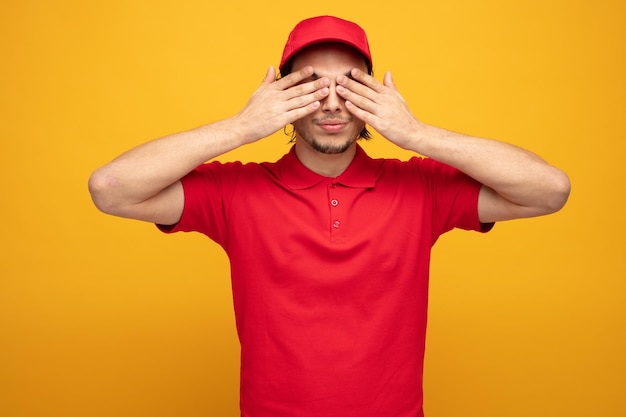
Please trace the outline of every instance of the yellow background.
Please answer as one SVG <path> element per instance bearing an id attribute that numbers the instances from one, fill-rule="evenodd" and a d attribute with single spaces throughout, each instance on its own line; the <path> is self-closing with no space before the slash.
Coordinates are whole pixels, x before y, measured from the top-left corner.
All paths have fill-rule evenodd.
<path id="1" fill-rule="evenodd" d="M 290 28 L 303 17 L 331 13 L 359 22 L 369 33 L 377 77 L 389 69 L 415 114 L 423 121 L 465 133 L 501 139 L 531 149 L 569 173 L 574 187 L 567 207 L 555 216 L 498 224 L 488 236 L 456 231 L 441 238 L 434 250 L 425 385 L 427 417 L 626 416 L 626 311 L 624 161 L 626 124 L 625 7 L 621 0 L 476 0 L 437 0 L 368 2 L 154 1 L 4 0 L 0 15 L 0 168 L 2 239 L 0 270 L 0 415 L 9 417 L 138 416 L 238 416 L 238 344 L 234 328 L 227 260 L 218 246 L 198 234 L 161 235 L 152 225 L 106 216 L 93 208 L 85 185 L 91 171 L 135 144 L 235 114 L 260 82 L 268 65 L 276 65 Z M 226 155 L 221 159 L 272 160 L 287 152 L 287 138 L 280 132 L 270 138 Z M 378 135 L 364 146 L 372 156 L 407 156 Z"/>

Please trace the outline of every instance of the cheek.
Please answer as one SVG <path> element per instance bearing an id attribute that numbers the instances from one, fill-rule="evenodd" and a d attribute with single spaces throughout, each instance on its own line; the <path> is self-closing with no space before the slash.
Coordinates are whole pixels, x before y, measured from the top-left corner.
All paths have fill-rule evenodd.
<path id="1" fill-rule="evenodd" d="M 311 118 L 309 115 L 305 117 L 297 120 L 292 123 L 295 131 L 300 133 L 309 131 L 307 127 L 310 122 Z"/>
<path id="2" fill-rule="evenodd" d="M 302 127 L 303 128 L 301 119 L 297 120 L 292 123 L 295 131 L 299 133 L 300 132 L 302 131 Z"/>
<path id="3" fill-rule="evenodd" d="M 355 119 L 354 118 L 355 124 L 355 136 L 359 136 L 362 131 L 365 127 L 365 123 L 359 120 Z"/>

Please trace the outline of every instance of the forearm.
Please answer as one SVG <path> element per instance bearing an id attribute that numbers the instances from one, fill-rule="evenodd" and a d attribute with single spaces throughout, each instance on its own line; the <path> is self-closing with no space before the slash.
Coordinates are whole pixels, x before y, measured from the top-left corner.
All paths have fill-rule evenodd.
<path id="1" fill-rule="evenodd" d="M 138 204 L 154 196 L 180 179 L 200 164 L 238 147 L 244 143 L 245 137 L 241 133 L 233 119 L 226 120 L 214 123 L 191 130 L 163 137 L 141 145 L 126 152 L 93 173 L 89 182 L 89 187 L 96 205 L 104 211 L 112 211 L 106 208 Z"/>
<path id="2" fill-rule="evenodd" d="M 423 155 L 455 167 L 493 190 L 500 196 L 513 204 L 534 209 L 538 215 L 556 211 L 563 206 L 569 193 L 569 181 L 564 172 L 548 163 L 533 153 L 519 147 L 499 141 L 469 136 L 422 124 L 408 145 L 411 149 Z"/>

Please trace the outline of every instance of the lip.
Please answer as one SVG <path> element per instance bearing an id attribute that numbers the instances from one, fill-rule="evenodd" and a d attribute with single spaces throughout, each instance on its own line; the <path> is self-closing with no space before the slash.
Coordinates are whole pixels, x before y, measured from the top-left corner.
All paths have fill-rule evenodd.
<path id="1" fill-rule="evenodd" d="M 346 123 L 341 121 L 326 121 L 319 124 L 320 128 L 328 132 L 336 132 L 342 130 L 346 125 Z"/>

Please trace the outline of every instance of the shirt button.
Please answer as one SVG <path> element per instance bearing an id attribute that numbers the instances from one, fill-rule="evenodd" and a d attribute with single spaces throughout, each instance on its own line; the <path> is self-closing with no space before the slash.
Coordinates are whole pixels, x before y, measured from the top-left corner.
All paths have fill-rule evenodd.
<path id="1" fill-rule="evenodd" d="M 334 221 L 333 226 L 333 227 L 337 229 L 339 228 L 341 224 L 340 221 L 336 220 L 338 221 Z"/>
<path id="2" fill-rule="evenodd" d="M 332 201 L 331 199 L 331 204 L 334 208 L 335 207 L 339 204 L 338 200 L 334 199 Z"/>

